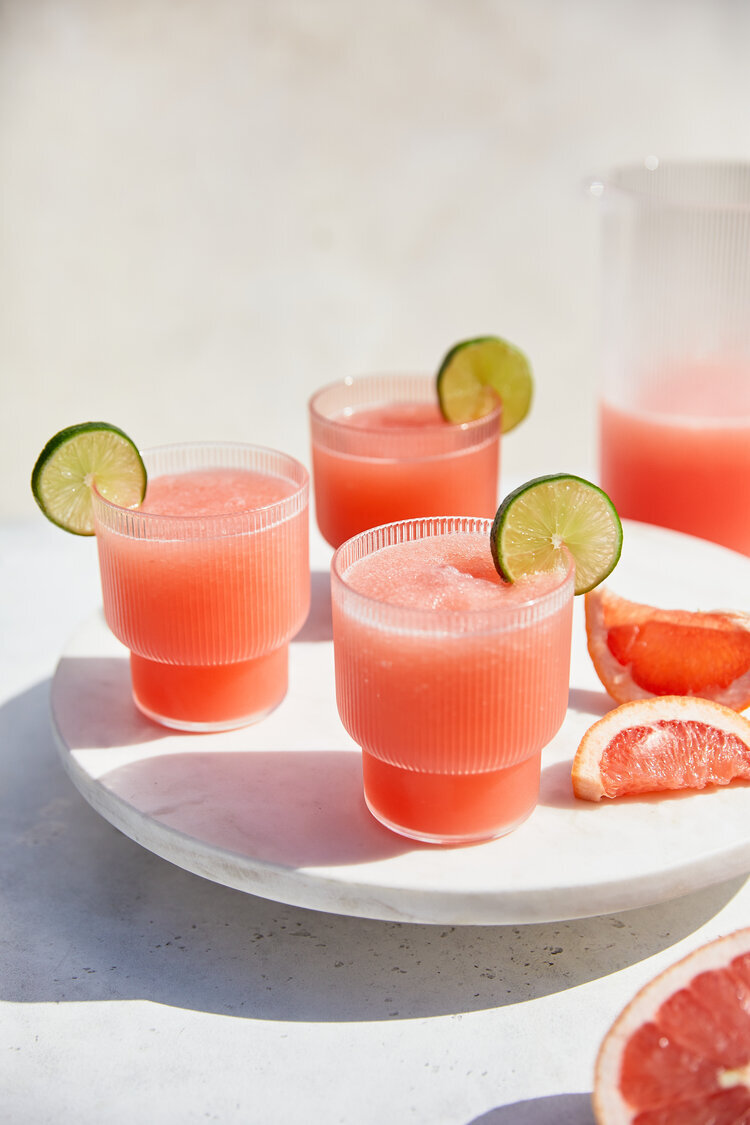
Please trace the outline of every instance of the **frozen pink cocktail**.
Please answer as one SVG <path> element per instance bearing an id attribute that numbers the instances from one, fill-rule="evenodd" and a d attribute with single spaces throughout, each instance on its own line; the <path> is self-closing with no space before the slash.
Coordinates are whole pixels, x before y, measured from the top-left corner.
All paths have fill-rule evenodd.
<path id="1" fill-rule="evenodd" d="M 425 376 L 368 376 L 336 383 L 319 391 L 310 402 L 313 477 L 317 523 L 323 537 L 334 547 L 365 529 L 402 519 L 438 515 L 474 515 L 490 518 L 497 508 L 501 404 L 490 414 L 467 424 L 446 423 L 440 412 L 434 378 Z"/>
<path id="2" fill-rule="evenodd" d="M 167 726 L 194 731 L 227 729 L 258 720 L 280 702 L 287 690 L 289 641 L 303 624 L 309 607 L 308 510 L 308 474 L 302 465 L 286 455 L 250 445 L 197 444 L 164 447 L 143 453 L 150 480 L 140 509 L 121 509 L 94 493 L 94 511 L 106 619 L 113 633 L 131 650 L 131 674 L 135 702 L 144 713 Z"/>
<path id="3" fill-rule="evenodd" d="M 567 709 L 574 581 L 573 567 L 508 585 L 496 573 L 489 546 L 491 521 L 466 518 L 405 521 L 363 533 L 341 546 L 331 563 L 337 705 L 345 728 L 362 748 L 365 798 L 375 817 L 402 835 L 434 843 L 461 843 L 494 837 L 512 830 L 531 813 L 538 799 L 541 751 L 559 729 Z"/>

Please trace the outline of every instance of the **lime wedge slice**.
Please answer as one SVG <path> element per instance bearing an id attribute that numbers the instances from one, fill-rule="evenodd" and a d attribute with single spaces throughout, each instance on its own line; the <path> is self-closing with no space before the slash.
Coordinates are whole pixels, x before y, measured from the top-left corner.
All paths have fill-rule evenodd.
<path id="1" fill-rule="evenodd" d="M 442 362 L 437 375 L 437 391 L 442 414 L 448 422 L 463 423 L 487 415 L 494 407 L 498 395 L 502 402 L 502 432 L 508 432 L 520 423 L 529 412 L 533 393 L 533 381 L 530 365 L 525 355 L 513 345 L 498 337 L 487 336 L 470 339 L 456 344 L 448 352 Z"/>
<path id="2" fill-rule="evenodd" d="M 136 446 L 126 434 L 116 427 L 102 422 L 88 422 L 67 427 L 56 434 L 47 443 L 39 456 L 32 472 L 31 487 L 37 504 L 48 519 L 65 530 L 78 535 L 94 535 L 91 489 L 94 482 L 101 495 L 121 507 L 138 507 L 145 495 L 147 476 L 144 464 Z"/>
<path id="3" fill-rule="evenodd" d="M 614 569 L 622 550 L 622 525 L 615 506 L 603 490 L 585 479 L 570 474 L 557 474 L 532 479 L 509 494 L 499 506 L 491 532 L 491 548 L 496 568 L 502 577 L 511 582 L 528 573 L 552 570 L 563 563 L 563 553 L 567 550 L 573 557 L 575 564 L 575 594 L 582 594 L 600 584 Z"/>

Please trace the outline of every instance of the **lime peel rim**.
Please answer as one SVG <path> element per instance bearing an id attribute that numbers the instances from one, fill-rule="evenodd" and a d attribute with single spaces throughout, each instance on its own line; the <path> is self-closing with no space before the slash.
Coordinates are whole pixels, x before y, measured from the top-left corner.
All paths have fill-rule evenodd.
<path id="1" fill-rule="evenodd" d="M 613 532 L 613 548 L 606 553 L 606 564 L 596 568 L 590 568 L 581 584 L 576 583 L 575 596 L 585 594 L 599 585 L 612 573 L 620 559 L 623 545 L 623 533 L 622 522 L 615 506 L 608 494 L 599 486 L 579 475 L 568 473 L 558 473 L 536 477 L 520 485 L 504 498 L 496 513 L 490 534 L 491 551 L 495 568 L 505 581 L 513 582 L 537 568 L 528 568 L 514 573 L 507 561 L 507 552 L 503 552 L 501 545 L 509 515 L 522 496 L 535 490 L 541 486 L 567 482 L 582 486 L 581 490 L 601 498 L 601 512 L 609 516 L 609 522 Z M 555 560 L 563 549 L 572 555 L 579 573 L 582 551 L 566 540 L 564 528 L 559 543 L 554 543 L 550 537 L 548 557 Z M 558 563 L 554 562 L 549 566 L 544 566 L 541 570 L 552 570 Z M 555 515 L 553 505 L 549 511 Z M 529 555 L 535 553 L 530 549 Z"/>
<path id="2" fill-rule="evenodd" d="M 30 485 L 35 502 L 43 514 L 50 522 L 71 534 L 87 537 L 95 535 L 92 512 L 92 496 L 94 489 L 106 500 L 117 504 L 118 499 L 108 495 L 99 487 L 103 473 L 90 465 L 82 472 L 83 465 L 60 470 L 66 451 L 75 456 L 75 442 L 98 434 L 113 435 L 119 440 L 112 451 L 127 452 L 133 485 L 128 490 L 127 501 L 122 507 L 136 508 L 144 501 L 147 485 L 147 471 L 140 451 L 127 433 L 111 423 L 88 421 L 66 427 L 54 434 L 47 442 L 36 460 L 31 475 Z M 55 469 L 63 480 L 63 490 L 60 489 L 60 480 L 54 481 Z M 113 480 L 118 478 L 111 471 L 103 474 Z M 131 497 L 137 499 L 135 503 L 130 502 Z"/>

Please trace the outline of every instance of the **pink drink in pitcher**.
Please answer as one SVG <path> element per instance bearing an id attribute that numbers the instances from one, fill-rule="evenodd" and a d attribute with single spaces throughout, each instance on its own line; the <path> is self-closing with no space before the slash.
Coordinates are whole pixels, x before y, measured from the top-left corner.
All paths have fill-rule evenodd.
<path id="1" fill-rule="evenodd" d="M 603 399 L 600 405 L 600 450 L 601 484 L 615 504 L 621 516 L 672 528 L 720 543 L 750 556 L 750 366 L 695 363 L 681 367 L 674 375 L 662 374 L 651 389 L 644 379 L 637 404 L 626 407 Z"/>
<path id="2" fill-rule="evenodd" d="M 750 554 L 750 162 L 702 160 L 662 161 L 651 155 L 642 162 L 621 165 L 589 182 L 589 192 L 599 203 L 601 223 L 600 425 L 599 460 L 601 483 L 622 516 L 686 532 Z"/>

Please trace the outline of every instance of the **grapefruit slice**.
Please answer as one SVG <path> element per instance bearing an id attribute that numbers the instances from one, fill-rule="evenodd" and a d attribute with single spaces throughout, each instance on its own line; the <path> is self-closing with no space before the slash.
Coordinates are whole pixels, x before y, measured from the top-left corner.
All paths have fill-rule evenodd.
<path id="1" fill-rule="evenodd" d="M 615 1021 L 603 1041 L 596 1062 L 592 1102 L 598 1125 L 739 1125 L 750 1121 L 750 927 L 707 943 L 661 973 L 640 990 Z"/>
<path id="2" fill-rule="evenodd" d="M 736 779 L 750 780 L 750 721 L 729 708 L 709 700 L 677 696 L 632 701 L 620 705 L 592 725 L 581 740 L 573 761 L 572 778 L 574 792 L 577 797 L 590 801 L 660 791 L 704 788 L 710 785 L 726 785 Z"/>
<path id="3" fill-rule="evenodd" d="M 668 695 L 696 696 L 713 700 L 740 711 L 750 706 L 750 614 L 724 611 L 700 612 L 665 610 L 626 600 L 603 586 L 586 594 L 585 609 L 588 650 L 599 678 L 609 694 L 618 702 Z"/>

